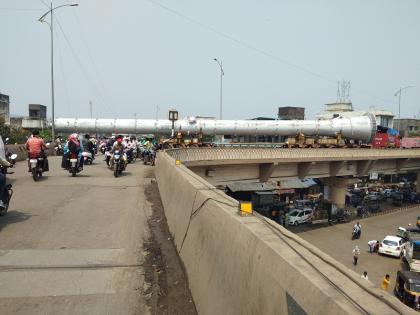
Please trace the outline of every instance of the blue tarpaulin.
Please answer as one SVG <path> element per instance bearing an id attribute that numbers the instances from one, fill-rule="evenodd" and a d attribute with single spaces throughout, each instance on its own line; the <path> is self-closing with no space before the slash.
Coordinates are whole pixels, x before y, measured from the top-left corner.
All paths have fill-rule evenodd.
<path id="1" fill-rule="evenodd" d="M 392 128 L 388 128 L 387 133 L 388 134 L 394 136 L 400 135 L 399 134 L 398 130 Z"/>

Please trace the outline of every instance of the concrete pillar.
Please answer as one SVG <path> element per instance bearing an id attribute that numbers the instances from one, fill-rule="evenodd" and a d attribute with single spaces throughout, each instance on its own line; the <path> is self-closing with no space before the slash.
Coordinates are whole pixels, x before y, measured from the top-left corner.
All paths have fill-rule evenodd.
<path id="1" fill-rule="evenodd" d="M 334 205 L 339 209 L 340 209 L 344 208 L 345 204 L 345 199 L 346 189 L 347 185 L 344 186 L 340 185 L 334 185 L 330 186 L 330 199 L 333 205 Z"/>
<path id="2" fill-rule="evenodd" d="M 420 171 L 417 171 L 417 175 L 416 186 L 416 192 L 419 193 L 420 193 Z"/>
<path id="3" fill-rule="evenodd" d="M 325 198 L 331 201 L 333 213 L 335 209 L 340 209 L 344 208 L 345 204 L 346 188 L 350 185 L 354 184 L 358 180 L 353 178 L 335 177 L 326 178 L 321 180 L 328 186 L 329 194 L 329 199 L 327 195 Z"/>

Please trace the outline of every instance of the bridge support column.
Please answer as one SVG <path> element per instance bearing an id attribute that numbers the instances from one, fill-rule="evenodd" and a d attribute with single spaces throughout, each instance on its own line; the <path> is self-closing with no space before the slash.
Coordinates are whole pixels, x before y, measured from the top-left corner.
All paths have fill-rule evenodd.
<path id="1" fill-rule="evenodd" d="M 416 180 L 417 184 L 416 187 L 416 192 L 419 193 L 420 193 L 420 171 L 417 171 L 417 182 Z"/>
<path id="2" fill-rule="evenodd" d="M 351 178 L 333 177 L 329 177 L 331 178 L 322 179 L 322 180 L 325 184 L 329 186 L 329 199 L 335 209 L 340 209 L 344 208 L 345 204 L 345 202 L 346 190 L 349 185 L 353 184 L 358 180 L 356 179 Z"/>

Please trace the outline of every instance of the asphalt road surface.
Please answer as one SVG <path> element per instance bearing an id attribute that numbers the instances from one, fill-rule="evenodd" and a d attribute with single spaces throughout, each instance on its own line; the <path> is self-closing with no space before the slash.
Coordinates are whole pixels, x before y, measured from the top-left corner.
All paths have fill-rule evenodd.
<path id="1" fill-rule="evenodd" d="M 377 240 L 381 241 L 387 235 L 395 235 L 399 226 L 406 227 L 410 223 L 415 226 L 417 216 L 420 215 L 420 205 L 410 209 L 358 220 L 362 226 L 362 234 L 360 239 L 356 240 L 351 240 L 352 229 L 356 221 L 345 224 L 339 224 L 331 226 L 325 225 L 291 228 L 290 229 L 306 240 L 319 248 L 346 266 L 360 274 L 367 270 L 369 279 L 372 283 L 379 287 L 381 281 L 385 274 L 390 274 L 391 282 L 389 288 L 390 294 L 395 284 L 397 270 L 406 269 L 406 265 L 398 258 L 369 253 L 367 242 L 370 240 Z M 357 266 L 353 265 L 352 251 L 355 245 L 359 246 L 361 252 Z"/>
<path id="2" fill-rule="evenodd" d="M 7 177 L 14 186 L 14 193 L 8 214 L 0 219 L 0 314 L 147 314 L 182 313 L 168 310 L 168 305 L 159 304 L 159 293 L 166 290 L 160 276 L 163 272 L 152 268 L 158 264 L 169 266 L 169 262 L 161 263 L 164 255 L 153 239 L 153 232 L 149 222 L 153 215 L 153 206 L 147 198 L 145 190 L 152 189 L 153 167 L 144 165 L 140 162 L 130 165 L 120 178 L 114 178 L 112 172 L 106 168 L 101 155 L 94 165 L 88 166 L 74 178 L 60 167 L 60 157 L 50 157 L 50 170 L 41 181 L 35 182 L 27 171 L 26 162 L 19 162 L 13 174 Z M 189 296 L 177 299 L 187 299 L 192 314 L 196 311 Z M 180 309 L 187 309 L 178 301 Z"/>

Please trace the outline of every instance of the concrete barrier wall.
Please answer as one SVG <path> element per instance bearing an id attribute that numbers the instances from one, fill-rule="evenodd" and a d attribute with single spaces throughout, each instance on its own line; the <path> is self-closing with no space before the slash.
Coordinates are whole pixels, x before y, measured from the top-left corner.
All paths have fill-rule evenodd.
<path id="1" fill-rule="evenodd" d="M 175 160 L 164 152 L 159 152 L 155 172 L 170 231 L 181 259 L 184 263 L 191 291 L 199 314 L 362 314 L 361 309 L 370 314 L 410 314 L 411 310 L 389 294 L 378 289 L 371 284 L 361 279 L 359 275 L 348 269 L 311 245 L 278 225 L 270 223 L 258 216 L 242 217 L 237 214 L 237 202 L 212 186 L 182 165 L 175 166 Z"/>
<path id="2" fill-rule="evenodd" d="M 12 144 L 10 145 L 5 145 L 5 151 L 8 152 L 12 152 L 17 154 L 17 161 L 22 161 L 26 159 L 27 159 L 27 152 L 24 144 L 20 144 L 14 145 L 16 144 Z"/>
<path id="3" fill-rule="evenodd" d="M 25 144 L 12 144 L 8 145 L 5 145 L 5 151 L 8 152 L 12 152 L 17 154 L 18 156 L 16 160 L 18 161 L 22 161 L 27 159 L 27 152 L 25 146 Z M 55 154 L 53 146 L 50 146 L 47 151 L 47 155 L 50 156 Z"/>

